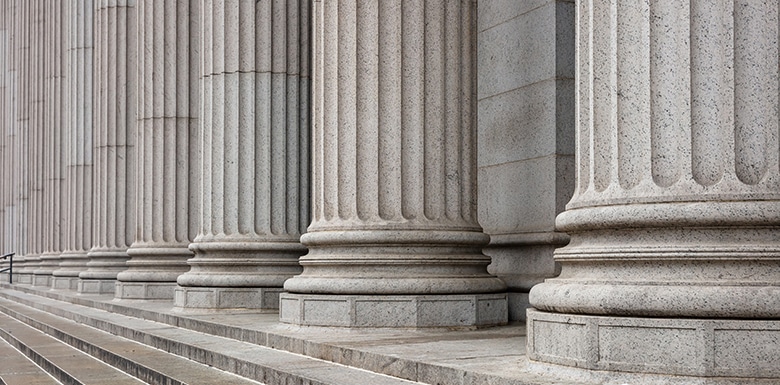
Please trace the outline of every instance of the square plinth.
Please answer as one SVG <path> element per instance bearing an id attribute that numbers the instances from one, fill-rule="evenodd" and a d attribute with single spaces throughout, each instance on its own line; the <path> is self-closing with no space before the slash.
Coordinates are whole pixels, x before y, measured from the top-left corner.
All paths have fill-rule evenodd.
<path id="1" fill-rule="evenodd" d="M 535 361 L 595 370 L 605 370 L 618 372 L 715 377 L 756 378 L 780 378 L 780 320 L 755 320 L 613 317 L 550 313 L 528 309 L 528 328 L 527 349 L 529 358 Z"/>
<path id="2" fill-rule="evenodd" d="M 86 279 L 80 279 L 78 283 L 78 292 L 81 294 L 115 294 L 115 280 Z"/>
<path id="3" fill-rule="evenodd" d="M 283 288 L 273 287 L 224 288 L 222 287 L 187 287 L 179 286 L 175 289 L 174 298 L 174 305 L 176 309 L 180 311 L 190 309 L 212 310 L 223 309 L 251 309 L 274 310 L 279 308 L 279 294 L 283 292 Z"/>
<path id="4" fill-rule="evenodd" d="M 507 294 L 439 295 L 376 296 L 368 295 L 321 295 L 284 293 L 280 297 L 280 322 L 308 326 L 365 327 L 400 327 L 417 328 L 440 327 L 469 327 L 503 325 L 508 322 Z"/>

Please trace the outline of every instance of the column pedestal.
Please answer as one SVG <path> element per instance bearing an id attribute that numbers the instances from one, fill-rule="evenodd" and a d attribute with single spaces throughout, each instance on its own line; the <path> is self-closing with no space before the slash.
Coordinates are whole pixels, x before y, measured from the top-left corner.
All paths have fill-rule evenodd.
<path id="1" fill-rule="evenodd" d="M 560 276 L 531 288 L 528 318 L 528 356 L 533 360 L 597 370 L 708 377 L 729 377 L 737 382 L 771 378 L 780 381 L 780 184 L 779 46 L 778 3 L 750 3 L 653 2 L 634 4 L 582 0 L 578 13 L 577 188 L 565 211 L 556 218 L 557 229 L 571 235 L 570 243 L 554 253 L 562 268 Z"/>

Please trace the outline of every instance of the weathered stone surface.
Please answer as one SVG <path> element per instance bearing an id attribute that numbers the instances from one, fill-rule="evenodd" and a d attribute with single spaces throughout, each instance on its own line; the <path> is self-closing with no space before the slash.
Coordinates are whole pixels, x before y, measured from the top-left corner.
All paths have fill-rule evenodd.
<path id="1" fill-rule="evenodd" d="M 543 323 L 547 313 L 531 312 L 531 325 L 539 326 L 533 339 L 546 342 L 528 353 L 540 360 L 554 362 L 552 356 L 569 357 L 568 365 L 579 365 L 577 360 L 596 351 L 609 365 L 587 361 L 586 368 L 678 374 L 779 377 L 772 353 L 780 350 L 776 327 L 780 314 L 780 266 L 776 263 L 780 250 L 780 153 L 778 121 L 778 3 L 709 4 L 680 2 L 633 5 L 583 2 L 579 4 L 579 64 L 577 189 L 565 212 L 557 217 L 557 228 L 572 235 L 570 244 L 554 253 L 562 266 L 561 276 L 534 287 L 529 294 L 533 307 L 553 314 L 557 321 Z M 587 315 L 598 315 L 599 334 L 588 328 Z M 655 330 L 649 326 L 658 318 L 674 318 Z M 723 348 L 726 338 L 736 344 L 730 353 Z M 746 361 L 754 362 L 745 370 L 736 370 Z M 634 337 L 639 344 L 622 345 Z M 657 368 L 639 362 L 658 362 Z M 760 340 L 763 346 L 748 348 Z M 729 324 L 725 319 L 743 319 Z"/>
<path id="2" fill-rule="evenodd" d="M 563 211 L 574 187 L 574 3 L 569 1 L 544 0 L 540 1 L 479 1 L 478 70 L 479 219 L 484 231 L 491 236 L 491 242 L 483 251 L 493 259 L 488 271 L 502 279 L 510 292 L 510 320 L 524 320 L 529 287 L 558 274 L 559 268 L 553 260 L 553 250 L 568 243 L 568 235 L 555 231 L 555 216 Z"/>
<path id="3" fill-rule="evenodd" d="M 137 8 L 134 0 L 100 0 L 95 3 L 95 29 L 97 38 L 95 42 L 95 84 L 93 98 L 96 116 L 94 123 L 94 154 L 95 158 L 93 198 L 95 238 L 89 253 L 88 269 L 80 273 L 79 293 L 95 293 L 114 292 L 114 285 L 118 273 L 126 269 L 127 250 L 136 236 L 136 217 L 135 208 L 137 196 L 136 186 L 137 170 L 136 128 L 137 78 Z"/>
<path id="4" fill-rule="evenodd" d="M 78 290 L 78 274 L 87 269 L 88 253 L 93 244 L 93 154 L 93 108 L 91 102 L 93 98 L 93 25 L 94 7 L 91 1 L 79 0 L 67 7 L 68 30 L 66 36 L 66 70 L 64 86 L 64 102 L 68 105 L 65 114 L 64 145 L 67 156 L 65 164 L 65 189 L 64 193 L 66 200 L 64 207 L 65 225 L 64 247 L 59 268 L 53 272 L 53 288 Z"/>
<path id="5" fill-rule="evenodd" d="M 188 261 L 191 270 L 179 277 L 175 302 L 178 308 L 202 308 L 208 303 L 220 308 L 266 307 L 278 302 L 263 299 L 266 293 L 282 286 L 283 282 L 301 271 L 297 258 L 306 252 L 299 239 L 309 222 L 308 161 L 309 123 L 308 100 L 309 89 L 308 72 L 309 7 L 300 2 L 259 2 L 252 4 L 236 0 L 204 2 L 203 49 L 203 132 L 202 215 L 200 232 L 189 247 L 196 255 Z M 243 293 L 255 290 L 256 299 L 245 299 Z M 212 294 L 202 294 L 205 289 Z M 206 297 L 195 300 L 201 294 Z"/>
<path id="6" fill-rule="evenodd" d="M 449 302 L 450 295 L 499 293 L 505 289 L 504 284 L 485 270 L 490 258 L 480 252 L 488 240 L 476 221 L 475 71 L 475 3 L 440 1 L 404 6 L 390 2 L 376 2 L 368 6 L 352 1 L 341 3 L 314 2 L 315 59 L 313 81 L 313 222 L 301 240 L 310 250 L 301 260 L 304 272 L 284 283 L 290 294 L 284 295 L 280 310 L 283 322 L 308 323 L 306 313 L 284 307 L 323 303 L 317 325 L 350 326 L 351 302 L 360 297 L 369 306 L 391 315 L 386 321 L 377 315 L 358 318 L 361 326 L 409 326 L 416 312 L 408 296 L 440 296 L 430 306 L 441 306 L 439 325 L 460 325 L 462 310 L 457 301 Z M 478 323 L 478 317 L 468 317 L 468 323 Z"/>
<path id="7" fill-rule="evenodd" d="M 138 4 L 138 40 L 142 48 L 139 52 L 138 93 L 139 114 L 138 119 L 138 199 L 136 211 L 138 233 L 128 252 L 127 270 L 117 274 L 116 294 L 117 299 L 172 299 L 178 276 L 189 269 L 185 261 L 194 254 L 187 248 L 197 232 L 200 204 L 199 186 L 200 176 L 200 130 L 198 117 L 200 105 L 199 89 L 200 67 L 200 4 L 196 2 L 149 1 L 141 0 Z"/>

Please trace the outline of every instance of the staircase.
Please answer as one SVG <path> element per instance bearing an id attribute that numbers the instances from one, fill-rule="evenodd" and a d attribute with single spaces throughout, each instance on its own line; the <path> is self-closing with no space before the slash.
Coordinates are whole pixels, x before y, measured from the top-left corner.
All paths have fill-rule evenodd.
<path id="1" fill-rule="evenodd" d="M 117 301 L 109 296 L 81 296 L 69 291 L 50 290 L 26 285 L 10 285 L 0 283 L 0 353 L 3 357 L 0 383 L 13 384 L 264 384 L 327 385 L 456 384 L 491 384 L 502 385 L 572 383 L 553 381 L 524 373 L 519 362 L 523 360 L 524 328 L 520 325 L 480 330 L 447 331 L 393 330 L 350 331 L 341 329 L 309 328 L 280 324 L 276 313 L 251 312 L 235 313 L 176 314 L 165 301 Z"/>

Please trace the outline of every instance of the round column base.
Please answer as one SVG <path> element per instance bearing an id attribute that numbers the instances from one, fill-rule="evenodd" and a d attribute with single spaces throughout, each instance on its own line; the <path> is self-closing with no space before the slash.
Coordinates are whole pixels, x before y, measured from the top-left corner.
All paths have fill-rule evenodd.
<path id="1" fill-rule="evenodd" d="M 508 323 L 507 295 L 503 293 L 494 294 L 438 295 L 341 295 L 284 293 L 280 297 L 280 322 L 308 326 L 346 327 L 417 328 L 444 327 L 473 327 L 502 325 Z"/>
<path id="2" fill-rule="evenodd" d="M 274 310 L 279 308 L 279 294 L 285 290 L 280 287 L 195 287 L 177 286 L 174 292 L 174 311 L 185 312 L 191 310 L 201 311 L 206 310 L 245 309 Z"/>
<path id="3" fill-rule="evenodd" d="M 176 282 L 129 282 L 117 281 L 115 285 L 115 299 L 136 299 L 147 300 L 170 299 L 174 299 L 174 292 L 177 286 Z"/>
<path id="4" fill-rule="evenodd" d="M 78 282 L 78 287 L 77 289 L 80 294 L 115 294 L 115 286 L 116 280 L 94 279 L 85 279 L 81 278 Z"/>
<path id="5" fill-rule="evenodd" d="M 780 380 L 780 320 L 737 320 L 619 317 L 550 313 L 529 309 L 527 313 L 527 353 L 531 360 L 586 369 L 618 372 L 710 377 L 767 378 Z"/>

